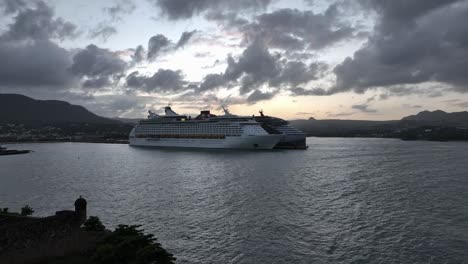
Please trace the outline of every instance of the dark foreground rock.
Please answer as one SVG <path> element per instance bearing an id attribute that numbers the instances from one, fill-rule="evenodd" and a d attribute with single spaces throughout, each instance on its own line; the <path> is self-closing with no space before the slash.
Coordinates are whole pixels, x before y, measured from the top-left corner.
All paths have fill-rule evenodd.
<path id="1" fill-rule="evenodd" d="M 58 211 L 55 215 L 47 217 L 32 217 L 14 213 L 10 213 L 6 210 L 0 210 L 0 263 L 5 264 L 26 263 L 94 263 L 98 264 L 141 263 L 171 264 L 175 262 L 175 258 L 163 248 L 151 234 L 146 234 L 136 225 L 119 225 L 114 231 L 106 230 L 97 217 L 86 218 L 86 201 L 81 197 L 75 204 L 75 211 Z"/>

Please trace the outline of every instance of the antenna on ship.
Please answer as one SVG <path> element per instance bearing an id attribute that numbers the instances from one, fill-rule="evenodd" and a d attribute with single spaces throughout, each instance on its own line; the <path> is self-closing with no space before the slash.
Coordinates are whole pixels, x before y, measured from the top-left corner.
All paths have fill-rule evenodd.
<path id="1" fill-rule="evenodd" d="M 221 106 L 223 110 L 225 115 L 233 115 L 229 112 L 228 108 L 227 108 L 223 105 L 221 105 Z"/>
<path id="2" fill-rule="evenodd" d="M 259 110 L 260 115 L 263 117 L 264 116 L 263 109 Z"/>
<path id="3" fill-rule="evenodd" d="M 158 115 L 150 110 L 148 110 L 148 119 L 153 119 L 158 117 Z"/>

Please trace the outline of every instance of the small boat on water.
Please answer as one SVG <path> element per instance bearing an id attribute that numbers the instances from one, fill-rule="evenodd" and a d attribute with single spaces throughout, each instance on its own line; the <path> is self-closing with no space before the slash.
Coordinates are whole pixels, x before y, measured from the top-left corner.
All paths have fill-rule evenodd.
<path id="1" fill-rule="evenodd" d="M 10 155 L 21 154 L 25 154 L 30 152 L 30 150 L 8 150 L 6 147 L 0 146 L 0 155 Z"/>

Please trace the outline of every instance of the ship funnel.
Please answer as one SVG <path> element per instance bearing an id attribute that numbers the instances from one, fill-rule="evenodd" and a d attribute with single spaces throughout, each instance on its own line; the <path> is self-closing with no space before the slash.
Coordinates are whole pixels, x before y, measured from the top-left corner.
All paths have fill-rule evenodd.
<path id="1" fill-rule="evenodd" d="M 165 115 L 168 116 L 178 116 L 178 114 L 172 110 L 170 106 L 166 106 L 164 109 L 165 111 Z"/>

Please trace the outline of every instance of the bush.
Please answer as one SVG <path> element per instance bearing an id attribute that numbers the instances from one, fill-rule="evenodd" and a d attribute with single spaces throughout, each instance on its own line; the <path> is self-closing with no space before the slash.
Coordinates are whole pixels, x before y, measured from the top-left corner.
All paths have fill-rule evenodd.
<path id="1" fill-rule="evenodd" d="M 8 212 L 9 208 L 3 208 L 1 211 L 1 213 L 8 214 Z"/>
<path id="2" fill-rule="evenodd" d="M 22 209 L 21 207 L 21 213 L 19 213 L 23 216 L 29 216 L 33 214 L 34 212 L 34 211 L 29 205 L 25 205 Z"/>
<path id="3" fill-rule="evenodd" d="M 138 229 L 141 226 L 135 225 L 119 225 L 114 231 L 101 242 L 98 245 L 93 257 L 94 263 L 107 264 L 125 264 L 129 263 L 142 264 L 174 264 L 175 258 L 172 254 L 168 253 L 157 241 L 152 234 L 144 234 L 143 231 Z"/>
<path id="4" fill-rule="evenodd" d="M 83 229 L 86 231 L 104 231 L 105 229 L 105 227 L 97 216 L 90 216 L 85 222 L 83 225 Z"/>

